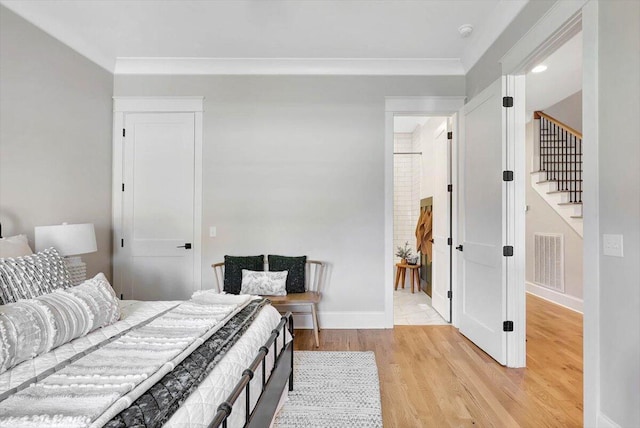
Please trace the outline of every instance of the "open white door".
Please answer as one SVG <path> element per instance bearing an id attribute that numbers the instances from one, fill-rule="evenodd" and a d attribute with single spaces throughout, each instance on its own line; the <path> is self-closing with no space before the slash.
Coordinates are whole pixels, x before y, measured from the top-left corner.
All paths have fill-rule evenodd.
<path id="1" fill-rule="evenodd" d="M 434 136 L 433 159 L 434 170 L 433 213 L 433 221 L 432 226 L 433 234 L 432 289 L 432 306 L 446 321 L 451 322 L 451 314 L 450 301 L 448 294 L 450 287 L 450 246 L 448 240 L 450 236 L 450 201 L 448 189 L 450 182 L 450 145 L 447 136 L 447 121 L 443 120 L 442 126 L 438 128 Z"/>
<path id="2" fill-rule="evenodd" d="M 506 319 L 507 259 L 503 254 L 503 245 L 507 238 L 506 194 L 503 180 L 506 158 L 506 137 L 503 101 L 506 90 L 506 79 L 502 77 L 463 107 L 461 114 L 463 121 L 463 135 L 460 139 L 459 155 L 460 169 L 460 210 L 463 214 L 460 224 L 460 235 L 461 245 L 456 248 L 462 252 L 461 274 L 459 326 L 462 333 L 502 365 L 506 364 L 506 334 L 503 330 L 503 323 Z"/>

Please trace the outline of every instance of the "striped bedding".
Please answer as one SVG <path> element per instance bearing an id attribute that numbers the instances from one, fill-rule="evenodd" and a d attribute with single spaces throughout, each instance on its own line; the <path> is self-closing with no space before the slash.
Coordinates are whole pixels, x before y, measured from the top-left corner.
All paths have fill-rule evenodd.
<path id="1" fill-rule="evenodd" d="M 228 395 L 239 377 L 280 319 L 279 314 L 263 300 L 253 300 L 234 305 L 202 304 L 208 302 L 123 302 L 121 321 L 92 333 L 19 365 L 0 376 L 0 427 L 67 426 L 151 427 L 156 426 L 206 426 L 214 415 L 218 404 Z M 240 415 L 233 414 L 230 426 L 241 425 Z M 163 412 L 158 412 L 158 401 L 161 405 Z M 268 366 L 273 365 L 270 357 Z"/>

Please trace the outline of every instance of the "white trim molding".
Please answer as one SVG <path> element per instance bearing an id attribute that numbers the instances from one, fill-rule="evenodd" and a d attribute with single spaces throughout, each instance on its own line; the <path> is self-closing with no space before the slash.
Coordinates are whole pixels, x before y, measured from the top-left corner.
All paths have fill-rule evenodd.
<path id="1" fill-rule="evenodd" d="M 581 27 L 580 11 L 588 0 L 565 0 L 556 2 L 538 22 L 500 59 L 503 74 L 519 74 L 528 70 L 532 65 L 546 57 L 580 31 Z"/>
<path id="2" fill-rule="evenodd" d="M 600 256 L 599 175 L 599 15 L 599 3 L 595 0 L 591 0 L 584 7 L 582 11 L 583 45 L 583 131 L 584 153 L 583 173 L 584 185 L 583 200 L 586 202 L 583 207 L 584 225 L 583 256 L 583 288 L 584 310 L 583 324 L 584 350 L 583 382 L 584 394 L 584 426 L 593 426 L 597 424 L 600 413 L 600 391 L 601 387 L 600 376 L 601 367 L 600 350 L 601 343 L 600 314 L 601 281 L 600 276 Z"/>
<path id="3" fill-rule="evenodd" d="M 428 112 L 429 115 L 446 114 L 451 114 L 451 112 L 456 112 L 463 107 L 466 97 L 464 96 L 439 97 L 435 96 L 431 97 L 426 96 L 408 97 L 394 97 L 385 97 L 385 111 L 395 113 L 396 115 L 403 114 L 411 115 L 412 114 Z"/>
<path id="4" fill-rule="evenodd" d="M 119 112 L 204 112 L 204 97 L 200 96 L 186 96 L 184 97 L 113 97 L 113 112 Z"/>
<path id="5" fill-rule="evenodd" d="M 528 281 L 526 283 L 526 291 L 530 294 L 571 310 L 579 313 L 583 313 L 583 300 L 576 297 L 561 293 Z"/>
<path id="6" fill-rule="evenodd" d="M 369 312 L 318 312 L 319 324 L 321 329 L 385 329 L 385 312 L 381 311 L 371 311 Z M 310 314 L 301 314 L 299 315 L 294 315 L 294 324 L 296 329 L 312 329 L 313 327 Z"/>
<path id="7" fill-rule="evenodd" d="M 600 411 L 597 416 L 597 428 L 621 428 L 621 426 L 602 413 Z"/>
<path id="8" fill-rule="evenodd" d="M 114 74 L 119 75 L 353 75 L 400 76 L 464 75 L 465 71 L 459 58 L 454 58 L 265 58 L 161 58 L 157 57 L 139 58 L 125 58 L 121 57 L 116 59 Z"/>
<path id="9" fill-rule="evenodd" d="M 405 97 L 387 96 L 385 100 L 385 117 L 384 174 L 385 197 L 384 202 L 385 223 L 384 235 L 385 239 L 384 250 L 384 288 L 385 308 L 382 328 L 393 328 L 394 324 L 393 285 L 394 275 L 393 234 L 393 205 L 394 201 L 393 186 L 393 151 L 394 129 L 394 115 L 454 116 L 453 130 L 459 129 L 456 122 L 458 111 L 463 107 L 466 96 L 438 97 L 421 96 L 413 97 Z M 457 177 L 453 176 L 454 200 L 457 196 Z M 454 303 L 453 308 L 452 321 L 456 320 L 457 312 Z M 452 285 L 454 297 L 457 293 L 455 281 Z M 457 256 L 455 251 L 452 263 L 456 264 Z M 454 210 L 454 229 L 456 229 L 455 220 L 457 215 Z M 457 230 L 451 232 L 457 237 Z M 455 158 L 452 163 L 456 164 Z M 356 324 L 360 323 L 359 319 Z"/>

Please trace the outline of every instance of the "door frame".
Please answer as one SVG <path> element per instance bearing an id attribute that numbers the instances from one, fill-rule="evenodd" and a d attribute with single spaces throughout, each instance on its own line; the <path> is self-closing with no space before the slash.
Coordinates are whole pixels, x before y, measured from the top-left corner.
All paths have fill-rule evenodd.
<path id="1" fill-rule="evenodd" d="M 123 146 L 124 142 L 123 134 L 125 115 L 129 113 L 194 113 L 194 206 L 193 267 L 193 291 L 202 289 L 202 158 L 204 97 L 190 96 L 188 97 L 113 97 L 112 188 L 112 228 L 113 286 L 118 295 L 124 295 L 122 280 L 127 253 L 121 247 L 121 239 L 123 239 L 123 196 L 122 187 L 124 170 L 123 166 L 124 156 Z"/>
<path id="2" fill-rule="evenodd" d="M 600 411 L 600 307 L 599 303 L 600 287 L 599 250 L 600 252 L 598 146 L 598 123 L 599 119 L 598 100 L 598 31 L 598 0 L 574 0 L 569 1 L 556 2 L 550 9 L 512 48 L 500 61 L 503 75 L 510 76 L 521 75 L 538 61 L 545 58 L 568 40 L 581 29 L 583 33 L 583 113 L 584 159 L 583 168 L 584 190 L 583 199 L 589 203 L 584 204 L 583 287 L 584 309 L 583 317 L 584 379 L 583 385 L 584 403 L 584 426 L 608 426 L 606 418 Z M 524 218 L 524 210 L 516 210 L 515 215 Z M 518 191 L 524 192 L 524 188 L 518 187 Z"/>
<path id="3" fill-rule="evenodd" d="M 385 100 L 385 127 L 384 186 L 385 190 L 384 203 L 385 220 L 384 233 L 384 295 L 384 328 L 394 329 L 393 287 L 394 283 L 393 268 L 394 264 L 393 237 L 393 183 L 393 168 L 394 116 L 441 116 L 454 117 L 453 124 L 453 145 L 452 149 L 457 160 L 457 151 L 456 146 L 458 127 L 457 120 L 458 112 L 465 102 L 466 96 L 439 97 L 435 96 L 417 96 L 409 97 L 387 96 Z M 452 160 L 453 199 L 454 205 L 452 209 L 455 218 L 457 210 L 457 162 Z M 455 308 L 455 304 L 452 316 L 452 323 L 455 327 L 457 321 Z M 456 280 L 452 278 L 453 297 L 456 295 Z M 457 236 L 457 230 L 451 230 L 452 235 Z"/>

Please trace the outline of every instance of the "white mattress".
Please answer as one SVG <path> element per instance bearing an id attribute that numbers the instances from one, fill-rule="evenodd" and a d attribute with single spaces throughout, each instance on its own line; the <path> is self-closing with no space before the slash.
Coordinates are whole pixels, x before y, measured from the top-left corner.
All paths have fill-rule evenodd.
<path id="1" fill-rule="evenodd" d="M 219 403 L 225 400 L 245 370 L 281 319 L 280 314 L 269 304 L 259 314 L 245 333 L 176 412 L 165 426 L 172 427 L 206 427 L 214 417 Z M 121 320 L 114 324 L 95 331 L 86 336 L 76 339 L 49 352 L 22 363 L 10 370 L 0 375 L 0 394 L 17 387 L 37 376 L 45 376 L 59 363 L 88 350 L 93 346 L 180 303 L 176 301 L 141 302 L 137 301 L 121 301 Z M 244 394 L 239 398 L 229 421 L 231 427 L 244 425 Z M 251 388 L 252 405 L 256 403 L 261 387 L 261 370 L 257 370 Z M 267 375 L 273 365 L 273 346 L 267 357 Z M 282 336 L 278 341 L 279 350 L 282 345 Z M 291 338 L 287 334 L 287 342 Z"/>

